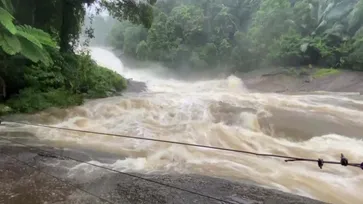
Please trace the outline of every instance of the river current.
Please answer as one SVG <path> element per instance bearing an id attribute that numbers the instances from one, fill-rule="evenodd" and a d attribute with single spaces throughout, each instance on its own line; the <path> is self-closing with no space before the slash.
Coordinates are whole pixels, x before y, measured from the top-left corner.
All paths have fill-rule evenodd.
<path id="1" fill-rule="evenodd" d="M 129 78 L 145 82 L 148 88 L 143 93 L 126 93 L 122 96 L 89 101 L 84 105 L 64 110 L 53 109 L 32 116 L 36 121 L 54 126 L 161 139 L 222 147 L 264 153 L 270 153 L 301 157 L 339 161 L 341 152 L 352 162 L 363 162 L 363 100 L 354 94 L 342 93 L 305 93 L 289 95 L 270 93 L 258 93 L 249 91 L 238 77 L 232 75 L 227 77 L 193 82 L 163 77 L 164 69 L 158 68 L 151 69 L 147 67 L 136 69 L 125 67 L 113 53 L 101 48 L 91 48 L 92 57 L 99 63 Z M 250 180 L 260 185 L 333 203 L 363 203 L 363 171 L 357 168 L 326 164 L 321 170 L 316 163 L 298 162 L 287 163 L 280 159 L 263 158 L 235 153 L 178 145 L 128 139 L 92 134 L 69 132 L 31 127 L 23 127 L 24 130 L 33 132 L 42 141 L 58 147 L 80 148 L 119 155 L 119 159 L 114 159 L 107 162 L 93 161 L 98 164 L 122 171 L 146 173 L 190 173 L 221 177 L 236 180 Z M 78 173 L 90 178 L 98 169 L 84 164 L 80 164 L 70 169 L 70 176 L 74 176 Z"/>

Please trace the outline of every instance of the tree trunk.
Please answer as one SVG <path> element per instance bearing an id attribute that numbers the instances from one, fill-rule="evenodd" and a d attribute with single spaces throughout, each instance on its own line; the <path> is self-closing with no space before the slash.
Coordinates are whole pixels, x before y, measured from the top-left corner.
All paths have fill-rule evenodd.
<path id="1" fill-rule="evenodd" d="M 6 84 L 2 77 L 0 75 L 0 89 L 1 87 L 0 91 L 2 92 L 0 92 L 2 97 L 5 98 L 6 96 Z"/>
<path id="2" fill-rule="evenodd" d="M 72 11 L 72 5 L 69 0 L 63 0 L 62 9 L 62 22 L 60 30 L 60 51 L 62 52 L 66 52 L 71 51 L 70 38 L 70 27 L 72 22 L 71 21 L 73 12 Z"/>

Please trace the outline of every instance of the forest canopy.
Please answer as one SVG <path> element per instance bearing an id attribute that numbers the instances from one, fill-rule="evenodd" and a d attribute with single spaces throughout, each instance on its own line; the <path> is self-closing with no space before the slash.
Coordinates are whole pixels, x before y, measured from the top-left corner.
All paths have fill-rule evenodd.
<path id="1" fill-rule="evenodd" d="M 123 21 L 114 25 L 109 37 L 109 45 L 123 52 L 126 56 L 141 60 L 145 60 L 161 62 L 170 68 L 190 67 L 194 69 L 207 69 L 215 67 L 229 68 L 233 71 L 246 71 L 266 66 L 296 66 L 315 65 L 327 67 L 363 70 L 363 0 L 197 0 L 158 0 L 153 8 L 154 17 L 149 29 L 143 26 L 134 24 L 129 21 Z"/>

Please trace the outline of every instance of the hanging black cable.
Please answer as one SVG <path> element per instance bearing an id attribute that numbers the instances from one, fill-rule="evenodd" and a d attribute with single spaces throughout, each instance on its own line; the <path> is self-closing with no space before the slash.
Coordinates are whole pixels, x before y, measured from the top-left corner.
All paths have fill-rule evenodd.
<path id="1" fill-rule="evenodd" d="M 92 196 L 97 198 L 102 201 L 107 203 L 114 204 L 114 202 L 112 202 L 104 198 L 100 197 L 95 194 L 81 188 L 76 186 L 77 185 L 72 184 L 69 182 L 67 182 L 60 178 L 42 170 L 40 168 L 31 165 L 26 162 L 20 160 L 15 157 L 12 156 L 3 152 L 0 152 L 0 154 L 3 154 L 24 165 L 34 169 L 37 171 L 42 173 L 48 176 L 52 177 L 61 182 L 65 184 L 81 191 Z"/>
<path id="2" fill-rule="evenodd" d="M 316 162 L 321 169 L 324 164 L 330 164 L 347 166 L 351 166 L 361 168 L 363 171 L 363 163 L 348 163 L 347 159 L 343 156 L 339 162 L 335 161 L 323 161 L 321 158 L 317 159 L 303 158 L 281 155 L 271 154 L 259 153 L 248 151 L 232 149 L 225 148 L 212 146 L 202 145 L 195 144 L 182 142 L 172 141 L 157 139 L 125 135 L 108 133 L 97 132 L 84 130 L 73 129 L 60 127 L 36 124 L 30 124 L 22 122 L 11 122 L 11 123 L 24 125 L 37 127 L 41 127 L 45 128 L 62 130 L 76 132 L 80 132 L 84 133 L 104 135 L 109 136 L 123 138 L 141 140 L 158 142 L 165 143 L 181 145 L 188 146 L 204 148 L 224 151 L 240 153 L 258 156 L 265 157 L 280 158 L 285 159 L 285 162 L 294 162 L 299 161 L 312 162 Z M 342 159 L 345 159 L 344 161 L 342 163 Z"/>
<path id="3" fill-rule="evenodd" d="M 125 175 L 136 178 L 142 180 L 160 185 L 182 191 L 199 196 L 213 200 L 224 203 L 231 204 L 239 204 L 238 202 L 234 202 L 228 201 L 218 198 L 217 198 L 207 195 L 193 191 L 175 186 L 150 179 L 139 176 L 129 173 L 118 171 L 113 169 L 98 165 L 85 161 L 77 159 L 71 157 L 58 154 L 56 154 L 53 152 L 44 150 L 40 148 L 31 146 L 28 145 L 23 143 L 11 140 L 4 138 L 1 139 L 8 141 L 12 143 L 19 144 L 26 147 L 31 149 L 35 149 L 41 152 L 45 152 L 48 154 L 53 155 L 57 155 L 57 157 L 61 157 L 74 161 L 81 163 L 84 163 L 89 165 L 107 170 L 113 172 Z"/>

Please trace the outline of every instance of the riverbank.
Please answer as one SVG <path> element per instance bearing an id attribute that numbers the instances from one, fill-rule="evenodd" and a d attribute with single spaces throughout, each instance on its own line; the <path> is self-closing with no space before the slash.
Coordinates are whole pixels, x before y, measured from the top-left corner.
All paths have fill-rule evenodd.
<path id="1" fill-rule="evenodd" d="M 131 79 L 127 79 L 127 82 L 125 82 L 126 84 L 122 92 L 117 92 L 115 89 L 114 92 L 109 94 L 110 98 L 112 96 L 118 96 L 123 94 L 121 93 L 126 93 L 130 92 L 137 93 L 147 90 L 147 87 L 145 83 L 143 82 L 135 81 Z M 12 107 L 9 107 L 13 104 L 9 104 L 5 103 L 5 104 L 0 103 L 0 116 L 16 113 L 18 111 L 13 110 Z M 57 105 L 58 104 L 53 104 L 53 106 L 45 106 L 41 108 L 38 108 L 36 112 L 38 112 L 46 109 L 55 108 L 70 108 L 76 105 L 80 105 L 81 104 L 83 100 L 82 100 L 78 103 L 74 103 L 76 104 L 70 103 L 68 107 L 66 106 L 53 107 Z M 24 105 L 29 105 L 21 102 L 18 103 Z M 103 98 L 105 97 L 101 97 L 99 98 Z M 42 102 L 44 101 L 39 101 Z"/>
<path id="2" fill-rule="evenodd" d="M 195 81 L 215 79 L 215 78 L 224 79 L 232 74 L 242 79 L 245 86 L 252 92 L 262 92 L 267 93 L 271 92 L 288 94 L 298 92 L 316 92 L 320 91 L 331 92 L 353 92 L 363 94 L 363 72 L 343 69 L 319 68 L 315 68 L 303 67 L 299 68 L 295 67 L 286 68 L 278 67 L 263 68 L 257 69 L 247 72 L 223 72 L 219 69 L 199 70 L 195 70 L 188 68 L 177 70 L 169 70 L 158 63 L 152 62 L 141 62 L 129 59 L 122 55 L 117 55 L 127 67 L 135 67 L 135 69 L 143 69 L 152 67 L 157 72 L 164 77 L 178 79 L 185 81 Z"/>
<path id="3" fill-rule="evenodd" d="M 252 91 L 263 92 L 289 93 L 294 92 L 314 92 L 318 91 L 335 92 L 350 92 L 363 93 L 363 72 L 355 71 L 331 69 L 322 68 L 318 69 L 314 69 L 304 68 L 300 69 L 296 68 L 287 69 L 279 68 L 273 68 L 269 69 L 260 69 L 241 74 L 237 74 L 243 81 L 246 87 Z"/>

